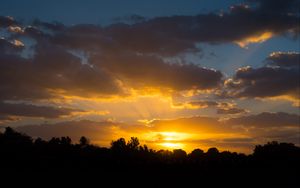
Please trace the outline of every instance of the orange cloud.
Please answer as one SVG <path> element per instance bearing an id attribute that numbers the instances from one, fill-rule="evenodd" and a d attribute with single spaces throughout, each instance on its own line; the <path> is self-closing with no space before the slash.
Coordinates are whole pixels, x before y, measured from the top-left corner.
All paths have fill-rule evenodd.
<path id="1" fill-rule="evenodd" d="M 239 45 L 239 46 L 243 48 L 247 48 L 248 45 L 254 43 L 260 43 L 264 42 L 269 39 L 273 37 L 275 35 L 271 32 L 265 32 L 258 34 L 245 38 L 241 40 L 240 40 L 234 42 Z"/>

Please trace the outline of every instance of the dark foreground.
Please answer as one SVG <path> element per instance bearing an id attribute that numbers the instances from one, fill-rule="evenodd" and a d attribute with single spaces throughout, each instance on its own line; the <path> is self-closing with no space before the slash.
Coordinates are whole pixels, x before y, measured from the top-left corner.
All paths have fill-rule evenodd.
<path id="1" fill-rule="evenodd" d="M 300 148 L 288 143 L 281 143 L 273 142 L 256 146 L 253 154 L 247 155 L 229 152 L 219 152 L 216 148 L 212 148 L 205 152 L 197 148 L 189 154 L 182 150 L 166 151 L 155 151 L 147 148 L 147 146 L 140 146 L 137 139 L 133 138 L 126 143 L 123 138 L 113 142 L 111 148 L 101 148 L 90 144 L 86 138 L 82 137 L 79 144 L 72 144 L 71 139 L 67 137 L 58 138 L 54 138 L 49 141 L 45 141 L 41 139 L 34 140 L 7 127 L 5 132 L 0 134 L 0 146 L 1 174 L 0 179 L 2 183 L 9 183 L 7 187 L 11 187 L 15 184 L 44 187 L 51 185 L 56 187 L 63 184 L 69 187 L 73 185 L 84 185 L 84 187 L 112 187 L 118 185 L 122 187 L 126 186 L 149 187 L 243 187 L 278 187 L 289 188 L 300 187 Z"/>

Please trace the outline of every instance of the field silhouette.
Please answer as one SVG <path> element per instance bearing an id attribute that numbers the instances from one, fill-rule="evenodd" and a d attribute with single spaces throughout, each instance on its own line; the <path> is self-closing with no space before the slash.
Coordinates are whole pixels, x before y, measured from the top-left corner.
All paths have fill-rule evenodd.
<path id="1" fill-rule="evenodd" d="M 0 146 L 1 174 L 2 180 L 9 178 L 16 179 L 20 178 L 30 180 L 44 180 L 51 184 L 57 180 L 67 182 L 86 181 L 86 186 L 93 180 L 99 181 L 101 185 L 107 184 L 111 185 L 137 185 L 140 187 L 154 186 L 155 187 L 184 187 L 188 186 L 201 187 L 217 186 L 246 187 L 299 187 L 300 152 L 300 148 L 290 143 L 286 143 L 270 142 L 264 145 L 257 145 L 252 154 L 248 155 L 226 151 L 221 152 L 216 148 L 211 148 L 206 152 L 200 149 L 196 149 L 187 154 L 184 150 L 176 149 L 172 151 L 164 150 L 155 151 L 139 144 L 138 138 L 132 137 L 128 142 L 123 138 L 111 142 L 111 148 L 104 148 L 90 144 L 89 139 L 85 137 L 81 137 L 79 143 L 73 144 L 69 137 L 53 138 L 47 142 L 40 138 L 34 139 L 24 134 L 17 132 L 9 127 L 2 133 L 0 133 Z"/>

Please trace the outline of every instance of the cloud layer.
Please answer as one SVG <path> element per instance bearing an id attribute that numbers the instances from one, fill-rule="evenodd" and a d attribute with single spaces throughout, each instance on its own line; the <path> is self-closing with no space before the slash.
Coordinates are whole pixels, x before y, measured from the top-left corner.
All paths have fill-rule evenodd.
<path id="1" fill-rule="evenodd" d="M 267 65 L 263 67 L 258 68 L 244 67 L 237 70 L 233 78 L 226 80 L 225 85 L 229 91 L 227 94 L 228 96 L 237 97 L 259 98 L 282 97 L 286 97 L 292 100 L 296 101 L 295 105 L 299 106 L 299 91 L 300 87 L 299 82 L 300 71 L 299 70 L 300 54 L 295 52 L 292 53 L 274 52 L 266 59 Z"/>
<path id="2" fill-rule="evenodd" d="M 273 113 L 269 112 L 254 114 L 234 101 L 242 99 L 287 99 L 294 102 L 294 106 L 299 106 L 299 52 L 273 52 L 257 67 L 242 67 L 232 75 L 227 76 L 222 71 L 200 66 L 202 62 L 190 63 L 189 58 L 203 51 L 198 44 L 235 44 L 245 48 L 252 43 L 260 43 L 277 36 L 293 39 L 298 38 L 300 32 L 299 23 L 299 0 L 250 0 L 238 5 L 231 6 L 228 10 L 195 15 L 180 15 L 165 17 L 146 18 L 136 15 L 128 17 L 126 21 L 104 26 L 89 24 L 65 25 L 58 22 L 49 23 L 37 19 L 28 25 L 11 17 L 0 16 L 0 123 L 15 121 L 25 118 L 51 119 L 57 121 L 76 113 L 98 112 L 96 106 L 106 114 L 110 114 L 105 107 L 107 101 L 113 103 L 119 100 L 138 100 L 147 95 L 158 96 L 167 103 L 146 102 L 146 99 L 137 106 L 132 107 L 136 120 L 145 119 L 150 127 L 107 121 L 99 123 L 91 121 L 71 121 L 52 125 L 28 126 L 19 129 L 34 136 L 57 136 L 67 134 L 71 136 L 87 135 L 102 143 L 122 135 L 149 133 L 152 140 L 144 135 L 149 144 L 167 136 L 159 132 L 167 131 L 194 132 L 198 134 L 197 138 L 184 139 L 187 143 L 210 143 L 242 145 L 246 142 L 258 142 L 263 138 L 274 138 L 295 140 L 296 136 L 292 133 L 299 124 L 299 115 L 282 112 Z M 193 117 L 187 118 L 172 118 L 165 120 L 149 121 L 152 114 L 158 116 L 168 114 L 171 110 L 179 117 L 188 115 Z M 212 109 L 216 117 L 195 116 L 196 113 Z M 172 106 L 172 98 L 176 95 L 182 95 L 185 99 Z M 154 103 L 171 105 L 166 109 L 156 105 L 156 113 L 151 113 Z M 111 108 L 119 113 L 130 114 L 119 109 L 126 109 L 116 105 Z M 92 100 L 93 104 L 84 103 L 85 100 Z M 101 106 L 95 103 L 102 100 Z M 114 120 L 114 113 L 109 119 Z"/>
<path id="3" fill-rule="evenodd" d="M 68 108 L 60 108 L 45 106 L 38 106 L 30 104 L 18 103 L 6 103 L 0 102 L 0 116 L 20 116 L 33 117 L 52 118 L 58 118 L 62 116 L 72 115 L 72 112 L 81 112 L 81 110 Z"/>

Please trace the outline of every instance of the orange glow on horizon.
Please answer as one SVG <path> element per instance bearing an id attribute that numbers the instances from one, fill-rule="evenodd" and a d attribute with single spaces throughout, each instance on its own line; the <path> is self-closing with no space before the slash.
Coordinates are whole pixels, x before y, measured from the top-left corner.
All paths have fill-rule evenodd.
<path id="1" fill-rule="evenodd" d="M 144 140 L 148 141 L 152 147 L 153 146 L 156 149 L 185 149 L 186 144 L 184 144 L 185 141 L 191 139 L 194 135 L 189 133 L 177 132 L 166 132 L 162 131 L 164 132 L 150 132 L 146 133 L 142 136 Z"/>
<path id="2" fill-rule="evenodd" d="M 183 149 L 184 148 L 184 144 L 180 143 L 176 143 L 167 142 L 163 143 L 156 144 L 163 147 L 167 149 Z"/>

